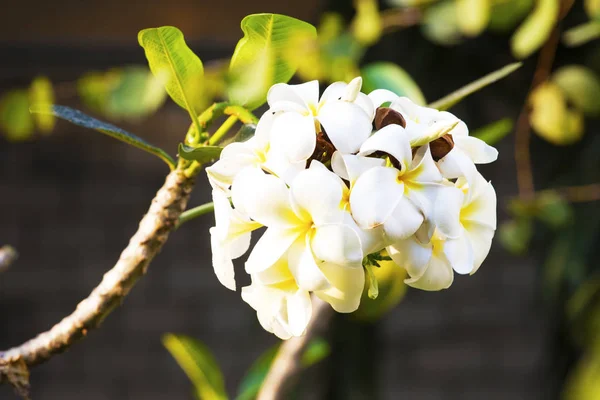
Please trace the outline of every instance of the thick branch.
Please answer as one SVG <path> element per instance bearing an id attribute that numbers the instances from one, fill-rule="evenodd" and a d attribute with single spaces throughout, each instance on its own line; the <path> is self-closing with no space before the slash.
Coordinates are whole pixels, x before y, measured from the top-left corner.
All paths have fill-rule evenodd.
<path id="1" fill-rule="evenodd" d="M 91 329 L 97 328 L 108 315 L 119 305 L 135 284 L 145 273 L 150 262 L 158 253 L 166 241 L 169 233 L 174 229 L 180 215 L 185 209 L 193 184 L 193 178 L 186 177 L 180 167 L 168 175 L 164 184 L 155 197 L 148 212 L 141 221 L 137 231 L 113 268 L 105 274 L 103 280 L 91 293 L 88 297 L 79 304 L 74 312 L 49 330 L 26 342 L 19 346 L 0 353 L 0 364 L 13 364 L 21 360 L 28 366 L 33 366 L 49 359 L 53 356 L 66 350 L 77 341 L 85 337 Z M 0 383 L 3 377 L 0 372 Z"/>
<path id="2" fill-rule="evenodd" d="M 256 400 L 281 400 L 289 398 L 289 391 L 302 369 L 301 359 L 304 352 L 310 342 L 327 324 L 333 313 L 331 306 L 315 297 L 313 300 L 313 312 L 311 321 L 304 336 L 292 338 L 283 343 L 276 357 L 271 366 L 259 393 Z"/>

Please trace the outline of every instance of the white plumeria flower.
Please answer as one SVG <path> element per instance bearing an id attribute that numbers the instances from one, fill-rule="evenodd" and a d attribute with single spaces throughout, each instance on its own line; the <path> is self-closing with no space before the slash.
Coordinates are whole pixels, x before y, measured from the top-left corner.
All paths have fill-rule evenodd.
<path id="1" fill-rule="evenodd" d="M 397 242 L 387 248 L 388 253 L 397 264 L 406 269 L 410 277 L 405 282 L 410 286 L 425 290 L 439 290 L 449 287 L 453 281 L 453 270 L 460 274 L 472 274 L 476 272 L 488 254 L 496 227 L 496 197 L 493 187 L 479 173 L 476 179 L 480 181 L 474 186 L 478 190 L 469 197 L 465 195 L 469 189 L 465 179 L 459 179 L 454 190 L 447 192 L 443 199 L 445 206 L 436 208 L 439 223 L 449 235 L 444 235 L 437 228 L 430 242 L 421 231 L 412 237 Z"/>
<path id="2" fill-rule="evenodd" d="M 344 153 L 353 153 L 357 151 L 364 140 L 371 134 L 374 109 L 370 99 L 360 91 L 362 84 L 362 78 L 358 77 L 349 83 L 337 82 L 329 86 L 324 92 L 319 101 L 319 88 L 318 81 L 313 81 L 298 85 L 278 84 L 272 86 L 268 93 L 267 98 L 271 113 L 275 113 L 275 117 L 272 130 L 271 145 L 286 155 L 291 163 L 305 161 L 314 153 L 316 142 L 316 135 L 320 132 L 322 126 L 331 142 L 336 149 Z"/>
<path id="3" fill-rule="evenodd" d="M 284 340 L 294 336 L 299 336 L 303 335 L 312 315 L 312 303 L 308 291 L 300 289 L 288 268 L 287 255 L 284 255 L 272 266 L 265 270 L 252 275 L 252 285 L 242 288 L 242 299 L 257 311 L 258 320 L 265 330 L 272 333 Z"/>
<path id="4" fill-rule="evenodd" d="M 379 89 L 368 94 L 376 108 L 387 102 L 391 102 L 390 108 L 401 113 L 406 122 L 406 130 L 412 146 L 422 145 L 438 138 L 444 134 L 451 134 L 454 145 L 451 151 L 437 162 L 438 167 L 445 178 L 452 179 L 464 176 L 472 184 L 477 181 L 475 164 L 483 164 L 490 163 L 496 160 L 498 156 L 497 150 L 479 139 L 471 136 L 465 123 L 451 113 L 417 105 L 406 97 L 400 97 L 388 90 Z"/>
<path id="5" fill-rule="evenodd" d="M 363 252 L 359 235 L 352 227 L 344 223 L 343 190 L 336 176 L 325 168 L 313 167 L 299 173 L 289 188 L 280 179 L 256 169 L 248 168 L 238 175 L 232 187 L 232 198 L 235 205 L 247 213 L 252 219 L 268 227 L 252 251 L 246 263 L 246 271 L 251 274 L 258 273 L 270 267 L 287 251 L 289 268 L 299 287 L 304 290 L 314 291 L 317 296 L 330 303 L 334 309 L 340 312 L 352 312 L 358 307 L 364 284 L 364 271 L 362 267 Z"/>
<path id="6" fill-rule="evenodd" d="M 210 228 L 212 257 L 213 268 L 218 279 L 224 286 L 231 290 L 235 291 L 236 287 L 234 273 L 234 268 L 232 260 L 241 257 L 249 248 L 252 231 L 261 227 L 262 225 L 256 222 L 252 221 L 242 213 L 232 208 L 228 199 L 223 191 L 219 190 L 213 190 L 213 197 L 215 217 L 215 227 Z"/>
<path id="7" fill-rule="evenodd" d="M 445 187 L 442 183 L 443 179 L 432 158 L 428 146 L 420 147 L 413 158 L 408 138 L 403 128 L 399 125 L 388 125 L 377 132 L 361 146 L 359 155 L 369 155 L 376 152 L 386 152 L 393 161 L 390 166 L 377 166 L 369 169 L 358 177 L 350 194 L 350 204 L 353 217 L 362 229 L 371 229 L 381 225 L 390 242 L 404 239 L 414 234 L 425 221 L 433 218 L 433 204 L 436 198 Z"/>

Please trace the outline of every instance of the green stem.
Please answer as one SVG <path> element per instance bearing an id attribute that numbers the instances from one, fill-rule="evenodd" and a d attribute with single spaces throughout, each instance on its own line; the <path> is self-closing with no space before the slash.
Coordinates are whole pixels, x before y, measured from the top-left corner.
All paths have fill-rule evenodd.
<path id="1" fill-rule="evenodd" d="M 231 128 L 238 121 L 238 117 L 234 115 L 230 115 L 227 119 L 217 130 L 209 139 L 209 145 L 214 145 L 220 141 L 223 137 Z"/>
<path id="2" fill-rule="evenodd" d="M 214 202 L 209 202 L 211 203 L 206 203 L 196 207 L 188 210 L 182 213 L 179 218 L 177 226 L 179 226 L 188 221 L 213 211 L 214 209 Z"/>

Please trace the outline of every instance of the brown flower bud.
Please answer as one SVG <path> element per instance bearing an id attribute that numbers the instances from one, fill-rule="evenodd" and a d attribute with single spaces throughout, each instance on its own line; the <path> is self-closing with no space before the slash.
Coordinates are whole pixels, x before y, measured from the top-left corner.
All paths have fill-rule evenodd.
<path id="1" fill-rule="evenodd" d="M 445 156 L 452 150 L 454 146 L 454 142 L 451 134 L 445 134 L 445 135 L 429 143 L 432 156 L 435 162 L 439 160 Z"/>
<path id="2" fill-rule="evenodd" d="M 378 130 L 388 125 L 393 124 L 397 124 L 405 128 L 406 126 L 406 122 L 403 116 L 398 112 L 388 107 L 381 107 L 377 108 L 375 117 L 374 121 L 375 129 Z"/>

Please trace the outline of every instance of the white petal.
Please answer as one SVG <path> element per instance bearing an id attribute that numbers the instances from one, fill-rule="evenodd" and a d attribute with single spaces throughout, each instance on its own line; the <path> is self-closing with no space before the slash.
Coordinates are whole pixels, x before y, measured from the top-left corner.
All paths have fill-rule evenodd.
<path id="1" fill-rule="evenodd" d="M 340 207 L 343 193 L 338 177 L 330 171 L 319 168 L 310 168 L 299 173 L 291 184 L 291 197 L 294 208 L 298 214 L 305 221 L 313 221 L 318 225 L 326 223 L 330 223 L 341 222 L 342 216 L 342 211 Z"/>
<path id="2" fill-rule="evenodd" d="M 214 271 L 220 283 L 227 288 L 234 291 L 236 290 L 234 267 L 232 260 L 228 253 L 227 248 L 223 244 L 216 233 L 215 228 L 214 227 L 209 229 L 211 239 L 212 261 Z"/>
<path id="3" fill-rule="evenodd" d="M 498 156 L 498 152 L 495 148 L 488 145 L 483 141 L 477 138 L 469 136 L 453 136 L 455 146 L 465 152 L 472 161 L 477 164 L 484 164 L 496 161 Z"/>
<path id="4" fill-rule="evenodd" d="M 328 281 L 317 265 L 310 247 L 310 238 L 307 234 L 306 237 L 299 237 L 290 248 L 288 260 L 289 262 L 289 268 L 295 279 L 299 287 L 305 290 L 311 291 L 327 289 L 331 286 Z"/>
<path id="5" fill-rule="evenodd" d="M 370 169 L 377 166 L 385 166 L 385 160 L 378 158 L 366 157 L 350 154 L 343 154 L 337 151 L 332 155 L 331 165 L 333 170 L 337 175 L 346 180 L 352 185 L 361 174 Z"/>
<path id="6" fill-rule="evenodd" d="M 392 242 L 405 239 L 414 234 L 422 224 L 424 220 L 423 215 L 411 201 L 404 196 L 400 198 L 400 199 L 397 205 L 393 211 L 383 224 L 383 228 L 387 237 Z"/>
<path id="7" fill-rule="evenodd" d="M 212 165 L 206 168 L 207 175 L 212 186 L 216 189 L 226 189 L 231 185 L 236 175 L 243 169 L 249 166 L 257 165 L 260 162 L 250 143 L 245 142 L 243 143 L 233 143 L 225 147 L 222 152 L 220 160 L 216 162 Z"/>
<path id="8" fill-rule="evenodd" d="M 460 213 L 464 199 L 464 195 L 462 191 L 453 187 L 446 187 L 441 191 L 440 195 L 436 198 L 433 209 L 433 214 L 432 219 L 439 230 L 445 237 L 456 238 L 461 234 L 462 228 L 460 222 Z"/>
<path id="9" fill-rule="evenodd" d="M 323 225 L 316 228 L 311 241 L 311 247 L 316 258 L 322 261 L 339 264 L 356 263 L 361 263 L 363 258 L 360 240 L 357 234 L 351 227 L 344 225 Z"/>
<path id="10" fill-rule="evenodd" d="M 359 76 L 353 79 L 349 82 L 347 86 L 344 94 L 340 100 L 350 102 L 354 102 L 360 92 L 362 85 L 362 78 Z"/>
<path id="11" fill-rule="evenodd" d="M 487 256 L 490 250 L 493 237 L 495 231 L 489 227 L 475 224 L 466 225 L 465 232 L 470 242 L 474 252 L 474 265 L 471 274 L 474 274 L 479 268 Z"/>
<path id="12" fill-rule="evenodd" d="M 419 148 L 416 152 L 413 160 L 412 161 L 413 166 L 403 178 L 405 181 L 410 180 L 416 182 L 422 183 L 441 182 L 443 177 L 436 166 L 433 160 L 429 146 L 426 145 Z"/>
<path id="13" fill-rule="evenodd" d="M 258 241 L 251 252 L 245 265 L 246 272 L 251 273 L 256 273 L 265 270 L 275 264 L 278 260 L 290 247 L 299 236 L 299 232 L 292 230 L 279 230 L 272 228 L 268 228 Z"/>
<path id="14" fill-rule="evenodd" d="M 470 241 L 466 235 L 462 235 L 455 239 L 447 239 L 443 246 L 443 251 L 448 261 L 454 270 L 455 271 L 460 274 L 468 274 L 472 272 L 474 265 L 474 252 Z"/>
<path id="15" fill-rule="evenodd" d="M 311 106 L 315 107 L 318 103 L 319 87 L 318 81 L 312 81 L 297 85 L 282 84 L 282 83 L 273 85 L 270 89 L 267 95 L 267 99 L 269 106 L 273 107 L 276 103 L 285 101 L 295 103 L 304 106 L 307 110 Z"/>
<path id="16" fill-rule="evenodd" d="M 363 93 L 358 93 L 358 94 L 354 102 L 357 105 L 362 108 L 369 117 L 370 121 L 373 121 L 375 114 L 375 108 L 371 100 L 368 96 Z"/>
<path id="17" fill-rule="evenodd" d="M 260 118 L 255 131 L 254 137 L 260 147 L 264 149 L 270 140 L 270 136 L 274 119 L 274 114 L 271 112 L 265 112 Z"/>
<path id="18" fill-rule="evenodd" d="M 335 148 L 342 153 L 355 153 L 369 136 L 372 130 L 372 126 L 370 118 L 360 106 L 352 103 L 340 101 L 326 102 L 319 110 L 318 119 L 319 120 Z"/>
<path id="19" fill-rule="evenodd" d="M 252 281 L 259 283 L 263 285 L 271 285 L 278 284 L 284 282 L 290 281 L 294 281 L 294 278 L 289 269 L 288 262 L 288 258 L 286 253 L 280 259 L 275 262 L 272 266 L 264 270 L 259 272 L 252 275 Z"/>
<path id="20" fill-rule="evenodd" d="M 362 174 L 356 181 L 350 194 L 350 204 L 353 216 L 358 225 L 364 229 L 370 229 L 375 227 L 384 223 L 395 208 L 402 197 L 404 192 L 404 187 L 403 183 L 397 180 L 398 172 L 395 168 L 383 167 L 374 167 Z"/>
<path id="21" fill-rule="evenodd" d="M 342 100 L 342 97 L 345 95 L 348 84 L 344 82 L 334 82 L 327 87 L 323 92 L 320 99 L 320 104 L 321 106 L 328 102 L 330 102 Z"/>
<path id="22" fill-rule="evenodd" d="M 359 306 L 365 282 L 364 271 L 362 265 L 352 266 L 342 266 L 331 263 L 324 263 L 319 266 L 333 287 L 328 288 L 330 289 L 314 292 L 318 297 L 327 302 L 338 312 L 343 313 L 349 313 L 355 311 Z"/>
<path id="23" fill-rule="evenodd" d="M 387 247 L 387 252 L 395 263 L 406 270 L 412 279 L 418 279 L 424 274 L 432 256 L 432 248 L 431 244 L 423 244 L 414 237 L 412 237 L 407 239 L 396 242 L 390 246 Z"/>
<path id="24" fill-rule="evenodd" d="M 401 164 L 403 172 L 411 168 L 412 160 L 412 151 L 408 139 L 404 130 L 400 125 L 392 124 L 384 127 L 375 133 L 364 142 L 360 148 L 359 155 L 366 156 L 378 151 L 384 152 L 392 156 Z"/>
<path id="25" fill-rule="evenodd" d="M 475 165 L 461 149 L 454 147 L 448 154 L 437 162 L 437 165 L 443 176 L 448 179 L 453 179 L 461 177 L 464 177 L 468 183 L 470 188 L 474 187 L 476 180 L 476 176 L 478 173 Z M 467 198 L 471 197 L 471 193 L 467 193 Z"/>
<path id="26" fill-rule="evenodd" d="M 293 163 L 301 161 L 305 161 L 313 154 L 316 144 L 316 134 L 315 130 L 314 119 L 311 115 L 307 116 L 292 112 L 287 112 L 279 115 L 274 118 L 271 131 L 271 150 L 284 153 L 289 160 Z"/>
<path id="27" fill-rule="evenodd" d="M 235 208 L 246 214 L 256 221 L 266 226 L 273 226 L 285 228 L 292 226 L 298 223 L 298 219 L 292 210 L 289 198 L 289 190 L 283 180 L 271 175 L 266 174 L 257 168 L 246 168 L 237 175 L 232 186 L 232 198 Z"/>
<path id="28" fill-rule="evenodd" d="M 453 281 L 453 271 L 448 262 L 442 257 L 438 257 L 434 255 L 431 259 L 423 275 L 417 279 L 413 278 L 404 280 L 406 284 L 412 287 L 428 291 L 438 291 L 449 287 Z"/>
<path id="29" fill-rule="evenodd" d="M 299 336 L 303 335 L 312 316 L 312 303 L 308 291 L 299 289 L 295 294 L 287 297 L 287 313 L 289 329 L 292 336 Z"/>
<path id="30" fill-rule="evenodd" d="M 386 89 L 377 89 L 373 91 L 368 95 L 371 100 L 375 108 L 379 107 L 384 103 L 389 102 L 393 102 L 399 99 L 399 96 L 392 92 Z"/>
<path id="31" fill-rule="evenodd" d="M 432 112 L 437 112 L 437 110 L 429 109 L 425 107 L 422 107 L 416 104 L 411 100 L 407 97 L 399 97 L 394 100 L 390 106 L 390 108 L 394 109 L 402 114 L 406 121 L 408 126 L 409 121 L 417 122 L 421 124 L 429 122 L 430 116 Z M 427 121 L 420 121 L 421 117 L 426 117 Z"/>
<path id="32" fill-rule="evenodd" d="M 476 223 L 488 227 L 492 229 L 496 229 L 497 219 L 497 200 L 495 191 L 491 183 L 485 181 L 485 180 L 478 172 L 474 192 L 470 200 L 465 203 L 461 211 L 461 221 L 463 224 L 472 223 Z"/>
<path id="33" fill-rule="evenodd" d="M 350 213 L 344 213 L 344 224 L 349 227 L 358 235 L 363 255 L 367 255 L 382 250 L 387 244 L 383 229 L 383 225 L 370 229 L 361 229 L 352 217 Z"/>

